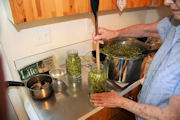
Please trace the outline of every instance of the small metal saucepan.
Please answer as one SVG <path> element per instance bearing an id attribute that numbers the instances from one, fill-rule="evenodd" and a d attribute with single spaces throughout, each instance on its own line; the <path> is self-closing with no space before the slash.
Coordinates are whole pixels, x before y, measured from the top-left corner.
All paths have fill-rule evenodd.
<path id="1" fill-rule="evenodd" d="M 52 94 L 53 91 L 52 86 L 52 78 L 47 74 L 39 74 L 34 76 L 28 80 L 24 82 L 6 81 L 8 82 L 6 82 L 8 87 L 11 86 L 25 86 L 28 90 L 34 99 L 35 99 L 39 100 L 44 99 L 48 97 Z"/>

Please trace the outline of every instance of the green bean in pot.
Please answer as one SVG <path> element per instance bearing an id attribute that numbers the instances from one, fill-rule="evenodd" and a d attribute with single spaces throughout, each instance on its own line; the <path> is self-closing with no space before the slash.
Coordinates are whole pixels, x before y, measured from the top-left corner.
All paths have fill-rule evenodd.
<path id="1" fill-rule="evenodd" d="M 138 58 L 145 57 L 145 55 L 143 54 L 139 55 L 138 53 L 140 53 L 144 50 L 138 47 L 133 45 L 123 44 L 111 44 L 113 45 L 108 45 L 101 49 L 102 52 L 111 56 L 117 57 L 128 58 Z"/>

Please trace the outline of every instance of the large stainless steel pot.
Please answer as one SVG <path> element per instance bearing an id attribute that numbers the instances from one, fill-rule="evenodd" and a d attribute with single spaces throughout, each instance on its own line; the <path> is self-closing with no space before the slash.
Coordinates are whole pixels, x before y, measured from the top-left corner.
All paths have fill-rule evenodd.
<path id="1" fill-rule="evenodd" d="M 135 58 L 128 58 L 114 57 L 107 54 L 104 55 L 107 55 L 107 62 L 109 66 L 108 78 L 111 80 L 114 80 L 119 81 L 124 83 L 137 81 L 140 77 L 141 65 L 143 61 L 144 57 L 133 59 Z M 148 46 L 143 43 L 144 42 L 139 41 L 135 38 L 117 38 L 115 39 L 111 39 L 113 40 L 106 41 L 104 45 L 119 44 L 126 44 L 133 45 L 139 47 L 144 50 L 147 50 L 148 48 Z"/>

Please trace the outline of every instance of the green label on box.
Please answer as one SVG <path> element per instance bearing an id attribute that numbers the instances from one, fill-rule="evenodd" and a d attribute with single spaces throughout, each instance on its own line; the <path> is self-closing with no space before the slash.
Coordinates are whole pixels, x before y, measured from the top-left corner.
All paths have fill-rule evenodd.
<path id="1" fill-rule="evenodd" d="M 51 56 L 42 60 L 27 66 L 19 70 L 18 69 L 19 76 L 20 74 L 20 79 L 23 80 L 28 79 L 37 74 L 48 72 L 49 70 L 55 67 L 54 62 L 53 56 Z"/>
<path id="2" fill-rule="evenodd" d="M 27 79 L 39 73 L 38 71 L 37 64 L 35 63 L 33 64 L 28 66 L 24 68 L 19 71 L 18 72 L 20 76 L 21 80 Z"/>

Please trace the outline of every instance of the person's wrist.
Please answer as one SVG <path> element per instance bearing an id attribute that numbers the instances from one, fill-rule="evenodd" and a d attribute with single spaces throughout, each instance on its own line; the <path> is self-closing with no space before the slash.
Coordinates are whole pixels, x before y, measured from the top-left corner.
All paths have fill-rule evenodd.
<path id="1" fill-rule="evenodd" d="M 118 107 L 123 108 L 125 107 L 126 100 L 127 99 L 121 96 L 119 96 L 118 103 Z"/>

